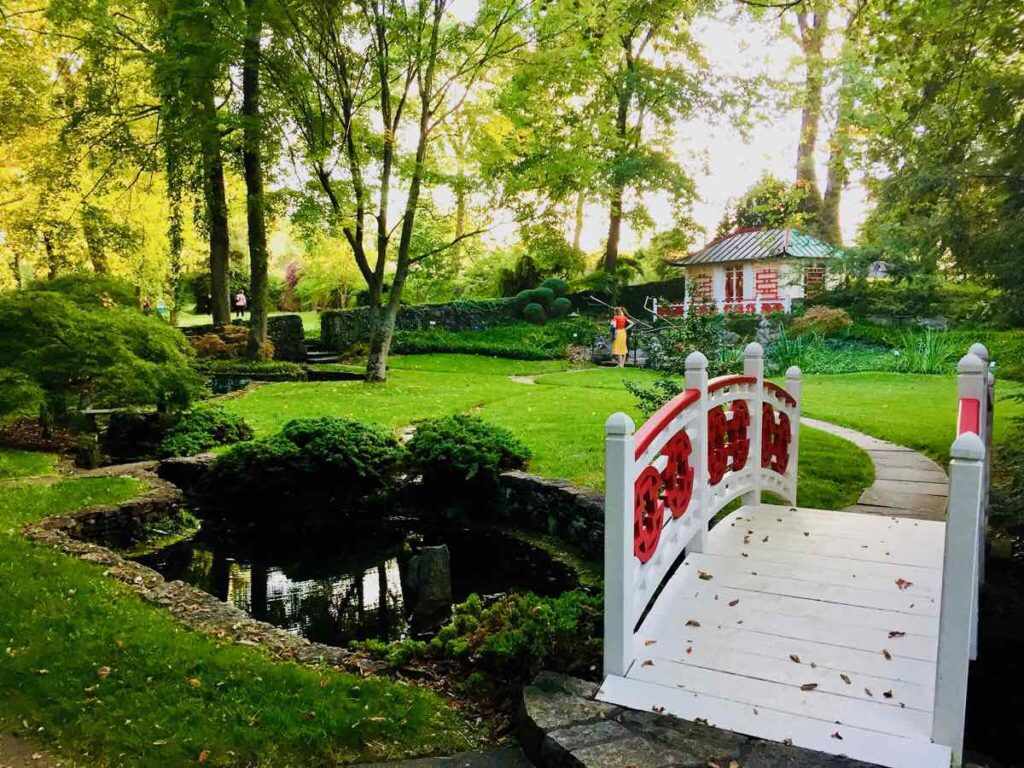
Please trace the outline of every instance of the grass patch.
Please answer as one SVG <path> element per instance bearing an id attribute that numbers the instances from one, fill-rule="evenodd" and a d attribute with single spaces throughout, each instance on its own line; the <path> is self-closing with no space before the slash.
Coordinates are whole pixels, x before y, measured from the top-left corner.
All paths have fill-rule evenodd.
<path id="1" fill-rule="evenodd" d="M 938 461 L 948 461 L 950 444 L 954 441 L 957 412 L 957 391 L 954 377 L 904 374 L 861 373 L 841 376 L 806 376 L 803 385 L 804 415 L 853 428 L 871 435 L 922 451 Z M 997 381 L 996 391 L 994 440 L 996 444 L 1006 438 L 1012 419 L 1024 416 L 1024 403 L 1006 399 L 1006 395 L 1024 391 L 1024 386 L 1016 382 Z"/>
<path id="2" fill-rule="evenodd" d="M 30 544 L 13 533 L 19 525 L 42 516 L 70 511 L 85 505 L 117 501 L 137 493 L 138 482 L 124 477 L 66 480 L 46 486 L 26 485 L 0 490 L 0 608 L 6 653 L 0 657 L 0 716 L 13 719 L 72 756 L 88 756 L 89 764 L 126 766 L 187 765 L 202 760 L 210 766 L 275 765 L 323 766 L 368 759 L 394 759 L 409 755 L 456 751 L 469 746 L 464 727 L 437 696 L 416 687 L 273 661 L 258 650 L 223 643 L 185 630 L 160 609 L 141 603 L 126 587 L 103 576 L 100 568 Z"/>
<path id="3" fill-rule="evenodd" d="M 0 448 L 0 479 L 48 475 L 53 473 L 58 458 L 55 454 L 4 448 Z"/>
<path id="4" fill-rule="evenodd" d="M 584 487 L 602 489 L 604 424 L 609 414 L 622 409 L 641 423 L 633 398 L 623 387 L 623 379 L 650 380 L 653 373 L 634 369 L 596 368 L 567 372 L 562 364 L 542 361 L 530 362 L 455 355 L 426 355 L 393 359 L 388 383 L 382 386 L 357 382 L 276 384 L 265 386 L 224 402 L 225 407 L 245 417 L 259 435 L 275 433 L 291 418 L 329 415 L 371 420 L 394 428 L 452 413 L 470 412 L 513 432 L 531 451 L 530 471 L 544 476 L 568 479 Z M 868 456 L 850 443 L 815 430 L 803 430 L 799 503 L 824 508 L 840 508 L 852 503 L 872 480 Z M 511 382 L 508 375 L 533 375 L 536 385 Z"/>

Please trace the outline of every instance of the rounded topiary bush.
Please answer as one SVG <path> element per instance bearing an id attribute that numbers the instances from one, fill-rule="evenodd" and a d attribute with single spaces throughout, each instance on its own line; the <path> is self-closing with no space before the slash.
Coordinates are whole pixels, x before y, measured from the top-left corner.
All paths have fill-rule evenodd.
<path id="1" fill-rule="evenodd" d="M 524 318 L 528 321 L 537 324 L 543 324 L 546 320 L 546 314 L 544 309 L 539 303 L 530 303 L 524 308 L 523 313 Z"/>
<path id="2" fill-rule="evenodd" d="M 214 405 L 201 405 L 182 414 L 167 432 L 157 448 L 157 453 L 159 457 L 182 456 L 190 456 L 207 451 L 217 446 L 228 445 L 252 439 L 254 435 L 253 430 L 243 418 L 227 411 L 222 407 Z"/>
<path id="3" fill-rule="evenodd" d="M 540 287 L 534 289 L 530 292 L 532 301 L 542 306 L 546 311 L 550 309 L 555 299 L 555 293 L 550 287 Z"/>
<path id="4" fill-rule="evenodd" d="M 353 511 L 344 508 L 392 490 L 407 453 L 394 433 L 388 429 L 348 419 L 324 417 L 289 421 L 276 436 L 238 444 L 218 459 L 214 467 L 211 488 L 215 495 L 214 504 L 247 518 L 260 517 L 246 512 L 253 506 L 271 513 L 280 512 L 280 502 L 286 500 L 290 511 L 313 509 L 331 516 Z"/>
<path id="5" fill-rule="evenodd" d="M 551 312 L 551 317 L 556 318 L 560 318 L 566 316 L 571 311 L 572 307 L 571 301 L 567 298 L 563 297 L 559 297 L 553 301 Z"/>
<path id="6" fill-rule="evenodd" d="M 516 294 L 514 301 L 514 306 L 519 312 L 523 311 L 525 307 L 533 301 L 532 296 L 532 290 L 523 290 Z"/>
<path id="7" fill-rule="evenodd" d="M 540 287 L 543 288 L 550 289 L 556 298 L 565 296 L 568 292 L 569 287 L 567 282 L 559 278 L 548 278 L 541 283 Z"/>
<path id="8" fill-rule="evenodd" d="M 471 415 L 459 414 L 426 421 L 418 425 L 415 433 L 408 445 L 410 464 L 422 474 L 426 485 L 443 489 L 446 495 L 458 495 L 460 490 L 472 493 L 494 489 L 501 472 L 525 467 L 530 455 L 529 449 L 507 430 Z"/>

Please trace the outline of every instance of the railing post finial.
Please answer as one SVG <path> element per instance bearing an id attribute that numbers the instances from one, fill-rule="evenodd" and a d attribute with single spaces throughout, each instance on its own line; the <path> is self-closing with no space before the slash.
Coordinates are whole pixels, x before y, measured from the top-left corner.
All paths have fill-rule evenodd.
<path id="1" fill-rule="evenodd" d="M 762 478 L 762 470 L 761 465 L 763 414 L 762 404 L 764 399 L 764 350 L 761 344 L 752 341 L 744 348 L 744 374 L 755 379 L 749 399 L 750 414 L 748 471 L 751 475 L 751 490 L 743 495 L 744 505 L 755 506 L 761 504 Z"/>
<path id="2" fill-rule="evenodd" d="M 634 482 L 633 475 L 635 422 L 626 414 L 618 411 L 607 418 L 605 425 L 605 546 L 604 563 L 605 585 L 604 591 L 605 613 L 603 666 L 605 675 L 624 675 L 632 661 L 633 581 L 633 530 Z"/>
<path id="3" fill-rule="evenodd" d="M 979 342 L 975 342 L 969 349 L 969 353 L 974 355 L 981 359 L 986 365 L 989 361 L 989 353 L 986 346 Z"/>

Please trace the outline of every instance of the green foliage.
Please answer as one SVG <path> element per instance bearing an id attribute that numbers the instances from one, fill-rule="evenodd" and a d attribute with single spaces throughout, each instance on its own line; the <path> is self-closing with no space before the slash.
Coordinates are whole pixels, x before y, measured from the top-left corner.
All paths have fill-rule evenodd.
<path id="1" fill-rule="evenodd" d="M 567 298 L 562 296 L 555 299 L 552 305 L 550 312 L 551 318 L 558 319 L 567 316 L 570 312 L 572 308 L 571 301 Z"/>
<path id="2" fill-rule="evenodd" d="M 278 435 L 237 444 L 220 457 L 214 466 L 214 488 L 221 502 L 231 505 L 234 513 L 245 517 L 250 512 L 245 504 L 257 503 L 264 510 L 268 500 L 288 498 L 298 504 L 301 500 L 298 496 L 318 497 L 321 503 L 328 498 L 348 504 L 390 490 L 407 453 L 391 430 L 349 419 L 323 417 L 288 421 Z"/>
<path id="3" fill-rule="evenodd" d="M 922 331 L 905 331 L 901 334 L 897 370 L 908 373 L 932 374 L 953 372 L 956 362 L 966 352 L 970 344 L 965 336 L 926 330 Z"/>
<path id="4" fill-rule="evenodd" d="M 648 367 L 670 375 L 681 375 L 685 373 L 685 359 L 691 352 L 700 351 L 708 358 L 708 376 L 712 377 L 731 372 L 738 362 L 742 362 L 742 348 L 726 346 L 724 321 L 721 315 L 692 313 L 662 330 L 647 337 L 645 345 L 648 356 Z"/>
<path id="5" fill-rule="evenodd" d="M 803 210 L 803 204 L 807 194 L 806 190 L 794 184 L 782 181 L 766 172 L 756 183 L 747 190 L 739 200 L 735 201 L 725 213 L 716 232 L 716 237 L 724 237 L 738 229 L 749 228 L 770 228 L 801 227 L 807 223 L 807 215 Z"/>
<path id="6" fill-rule="evenodd" d="M 637 407 L 645 418 L 649 418 L 659 409 L 683 391 L 684 387 L 682 381 L 663 373 L 658 378 L 650 382 L 643 382 L 627 380 L 622 381 L 626 389 L 635 398 Z"/>
<path id="7" fill-rule="evenodd" d="M 47 284 L 0 297 L 0 325 L 5 331 L 0 340 L 0 369 L 6 369 L 4 390 L 21 390 L 27 398 L 38 401 L 44 399 L 60 414 L 72 397 L 101 406 L 154 405 L 184 406 L 202 391 L 201 380 L 189 365 L 189 348 L 182 334 L 155 317 L 147 317 L 132 306 L 124 307 L 117 304 L 117 283 L 95 278 L 67 278 L 59 284 L 61 292 L 46 290 Z"/>
<path id="8" fill-rule="evenodd" d="M 398 331 L 395 336 L 394 351 L 399 354 L 459 353 L 482 355 L 523 360 L 565 359 L 568 346 L 588 346 L 592 343 L 595 332 L 595 326 L 587 320 L 573 318 L 539 325 L 532 325 L 525 322 L 493 327 L 486 330 L 457 332 L 441 330 L 419 331 Z"/>
<path id="9" fill-rule="evenodd" d="M 742 341 L 750 341 L 754 339 L 762 319 L 762 316 L 756 314 L 738 313 L 726 313 L 724 316 L 724 326 L 726 330 L 738 335 Z"/>
<path id="10" fill-rule="evenodd" d="M 805 313 L 793 320 L 790 329 L 794 335 L 800 336 L 806 334 L 829 336 L 837 334 L 852 325 L 853 321 L 847 312 L 841 309 L 822 306 L 816 306 L 808 309 Z"/>
<path id="11" fill-rule="evenodd" d="M 205 359 L 197 361 L 196 368 L 206 374 L 214 374 L 246 376 L 274 374 L 292 376 L 297 379 L 303 377 L 304 369 L 302 365 L 293 362 L 278 360 L 216 359 Z"/>
<path id="12" fill-rule="evenodd" d="M 565 296 L 569 289 L 568 283 L 564 280 L 557 278 L 548 278 L 547 280 L 543 281 L 539 287 L 543 289 L 551 290 L 555 298 L 560 298 Z"/>
<path id="13" fill-rule="evenodd" d="M 551 598 L 542 598 L 532 594 L 505 595 L 486 608 L 478 596 L 472 595 L 462 604 L 455 606 L 453 618 L 430 642 L 406 641 L 389 645 L 377 642 L 358 644 L 359 648 L 385 658 L 392 664 L 401 665 L 418 656 L 455 659 L 484 674 L 493 690 L 501 691 L 530 679 L 543 669 L 590 677 L 600 663 L 601 643 L 602 598 L 577 590 Z"/>
<path id="14" fill-rule="evenodd" d="M 51 475 L 54 471 L 58 456 L 54 454 L 5 448 L 0 448 L 0 479 L 5 479 L 21 477 Z"/>
<path id="15" fill-rule="evenodd" d="M 407 445 L 411 463 L 423 476 L 425 482 L 450 494 L 459 488 L 459 484 L 471 481 L 474 487 L 495 488 L 500 472 L 525 468 L 531 452 L 508 430 L 489 423 L 478 417 L 465 414 L 455 415 L 429 420 L 418 424 L 414 435 Z"/>
<path id="16" fill-rule="evenodd" d="M 93 308 L 116 306 L 124 308 L 136 308 L 139 303 L 134 288 L 125 281 L 105 275 L 81 273 L 56 278 L 43 282 L 34 283 L 29 290 L 58 293 L 66 297 L 80 307 Z"/>
<path id="17" fill-rule="evenodd" d="M 523 308 L 523 317 L 529 322 L 539 325 L 543 324 L 546 320 L 546 314 L 544 309 L 541 304 L 532 301 Z"/>
<path id="18" fill-rule="evenodd" d="M 783 326 L 779 331 L 777 338 L 770 342 L 765 351 L 767 372 L 771 374 L 783 373 L 792 366 L 803 367 L 807 349 L 812 342 L 811 335 L 795 335 L 788 332 Z"/>
<path id="19" fill-rule="evenodd" d="M 222 407 L 210 404 L 204 404 L 180 415 L 175 423 L 166 433 L 157 450 L 158 455 L 162 457 L 175 456 L 189 456 L 201 453 L 217 446 L 228 445 L 252 439 L 253 431 L 242 417 L 227 411 Z"/>

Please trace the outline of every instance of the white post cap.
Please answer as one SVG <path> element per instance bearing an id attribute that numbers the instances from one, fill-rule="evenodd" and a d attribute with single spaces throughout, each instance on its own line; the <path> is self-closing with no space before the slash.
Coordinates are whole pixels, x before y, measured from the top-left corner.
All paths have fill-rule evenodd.
<path id="1" fill-rule="evenodd" d="M 786 370 L 786 379 L 800 379 L 802 375 L 801 369 L 797 366 L 792 366 Z"/>
<path id="2" fill-rule="evenodd" d="M 686 370 L 702 370 L 707 369 L 708 361 L 705 355 L 699 351 L 694 351 L 687 356 L 685 363 Z"/>
<path id="3" fill-rule="evenodd" d="M 963 432 L 953 443 L 951 449 L 951 457 L 954 459 L 982 461 L 985 456 L 985 447 L 980 437 L 975 432 Z"/>
<path id="4" fill-rule="evenodd" d="M 764 350 L 761 344 L 755 342 L 751 342 L 744 348 L 744 356 L 747 358 L 762 358 L 764 355 Z"/>
<path id="5" fill-rule="evenodd" d="M 979 357 L 982 361 L 987 362 L 989 359 L 989 353 L 985 345 L 979 342 L 971 345 L 969 349 L 969 353 Z"/>
<path id="6" fill-rule="evenodd" d="M 958 372 L 962 374 L 969 373 L 982 373 L 986 370 L 986 366 L 982 358 L 972 353 L 968 353 L 958 361 Z"/>
<path id="7" fill-rule="evenodd" d="M 626 414 L 622 412 L 616 412 L 609 416 L 605 423 L 605 431 L 606 435 L 630 435 L 634 433 L 635 429 L 635 424 L 631 418 Z"/>

